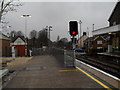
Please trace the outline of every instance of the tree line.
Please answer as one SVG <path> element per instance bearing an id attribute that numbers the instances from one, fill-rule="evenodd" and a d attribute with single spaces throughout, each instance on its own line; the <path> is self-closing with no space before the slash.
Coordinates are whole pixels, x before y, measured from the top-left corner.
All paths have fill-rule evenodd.
<path id="1" fill-rule="evenodd" d="M 64 49 L 71 49 L 72 47 L 72 46 L 71 42 L 66 39 L 68 38 L 62 38 L 60 39 L 59 35 L 56 40 L 57 41 L 51 42 L 53 41 L 49 40 L 48 35 L 48 33 L 46 29 L 45 28 L 39 31 L 34 30 L 30 31 L 29 37 L 26 38 L 22 31 L 11 31 L 10 36 L 13 38 L 15 38 L 19 36 L 25 38 L 23 39 L 27 39 L 27 41 L 29 49 L 36 48 L 42 48 L 44 47 L 42 46 L 49 47 L 49 44 L 52 48 L 53 47 Z"/>
<path id="2" fill-rule="evenodd" d="M 27 39 L 27 41 L 30 47 L 35 48 L 42 48 L 42 46 L 48 46 L 48 42 L 51 40 L 48 39 L 47 30 L 45 29 L 43 29 L 39 31 L 33 30 L 30 32 L 29 37 L 26 37 L 25 33 L 24 35 L 22 31 L 11 31 L 10 36 L 11 38 L 15 38 L 19 36 L 25 38 L 23 39 Z"/>

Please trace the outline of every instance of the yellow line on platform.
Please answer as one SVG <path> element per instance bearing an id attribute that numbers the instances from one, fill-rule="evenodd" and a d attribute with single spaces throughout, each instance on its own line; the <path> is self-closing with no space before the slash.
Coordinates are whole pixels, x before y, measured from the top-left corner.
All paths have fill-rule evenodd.
<path id="1" fill-rule="evenodd" d="M 59 72 L 67 72 L 74 71 L 78 71 L 76 70 L 59 70 Z"/>
<path id="2" fill-rule="evenodd" d="M 80 68 L 79 67 L 75 67 L 82 72 L 95 81 L 108 90 L 113 90 L 98 80 L 96 79 L 92 76 Z"/>

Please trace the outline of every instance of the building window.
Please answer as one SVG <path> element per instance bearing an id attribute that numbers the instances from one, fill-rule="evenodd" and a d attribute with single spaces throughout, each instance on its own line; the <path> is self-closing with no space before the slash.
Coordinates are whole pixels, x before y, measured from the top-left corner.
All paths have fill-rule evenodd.
<path id="1" fill-rule="evenodd" d="M 102 44 L 102 41 L 97 41 L 97 44 Z"/>
<path id="2" fill-rule="evenodd" d="M 113 26 L 117 24 L 116 23 L 114 20 L 113 25 Z"/>
<path id="3" fill-rule="evenodd" d="M 102 49 L 102 47 L 97 47 L 97 49 Z"/>

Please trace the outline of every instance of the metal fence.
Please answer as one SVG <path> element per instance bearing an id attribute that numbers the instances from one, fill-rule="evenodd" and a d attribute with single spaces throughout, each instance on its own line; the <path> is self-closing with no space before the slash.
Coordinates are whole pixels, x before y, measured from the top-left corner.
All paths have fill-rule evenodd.
<path id="1" fill-rule="evenodd" d="M 75 56 L 75 52 L 72 50 L 67 51 L 69 50 L 65 50 L 57 48 L 33 48 L 32 50 L 32 54 L 33 56 L 42 55 L 52 55 L 58 60 L 59 60 L 60 63 L 67 67 L 74 67 Z"/>
<path id="2" fill-rule="evenodd" d="M 55 48 L 50 49 L 52 50 L 52 55 L 58 60 L 59 60 L 60 63 L 64 65 L 64 50 L 63 49 Z"/>
<path id="3" fill-rule="evenodd" d="M 74 65 L 75 62 L 75 51 L 71 50 L 67 51 L 68 50 L 64 50 L 64 65 L 67 66 L 71 67 L 72 65 L 74 68 L 75 64 Z"/>
<path id="4" fill-rule="evenodd" d="M 32 48 L 32 54 L 33 56 L 42 55 L 48 55 L 49 53 L 49 48 Z"/>

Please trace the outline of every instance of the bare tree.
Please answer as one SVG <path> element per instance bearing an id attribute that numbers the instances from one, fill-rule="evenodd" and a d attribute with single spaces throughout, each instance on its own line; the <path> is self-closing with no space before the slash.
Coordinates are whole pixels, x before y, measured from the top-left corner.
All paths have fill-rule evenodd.
<path id="1" fill-rule="evenodd" d="M 30 38 L 32 39 L 33 38 L 37 38 L 37 31 L 36 30 L 32 30 L 30 33 Z"/>
<path id="2" fill-rule="evenodd" d="M 49 40 L 47 36 L 47 32 L 46 29 L 44 29 L 38 32 L 38 39 L 37 37 L 38 40 L 37 45 L 41 47 L 44 46 L 48 46 L 48 40 Z"/>
<path id="3" fill-rule="evenodd" d="M 60 39 L 60 36 L 57 37 L 57 43 Z"/>
<path id="4" fill-rule="evenodd" d="M 17 31 L 16 36 L 23 36 L 24 38 L 24 35 L 22 31 Z"/>
<path id="5" fill-rule="evenodd" d="M 14 2 L 14 0 L 0 0 L 0 21 L 1 23 L 2 16 L 6 14 L 7 12 L 12 11 L 16 11 L 16 7 L 23 5 L 20 3 Z M 16 0 L 18 1 L 20 0 Z"/>
<path id="6" fill-rule="evenodd" d="M 31 48 L 36 47 L 37 47 L 37 33 L 39 33 L 35 30 L 32 30 L 30 33 L 30 39 L 29 40 Z"/>

